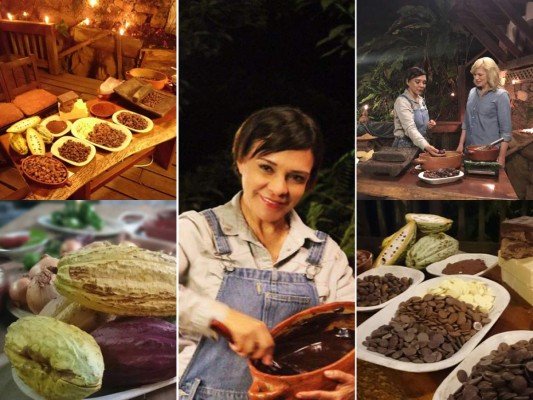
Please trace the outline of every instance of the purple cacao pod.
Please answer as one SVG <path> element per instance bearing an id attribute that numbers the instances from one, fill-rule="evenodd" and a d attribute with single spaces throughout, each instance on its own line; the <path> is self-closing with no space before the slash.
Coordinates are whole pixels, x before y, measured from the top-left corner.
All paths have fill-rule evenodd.
<path id="1" fill-rule="evenodd" d="M 176 376 L 176 326 L 169 322 L 158 318 L 148 317 L 134 317 L 118 319 L 102 325 L 91 333 L 101 349 L 105 366 L 103 380 L 103 385 L 107 387 L 117 387 L 138 386 L 162 381 Z"/>

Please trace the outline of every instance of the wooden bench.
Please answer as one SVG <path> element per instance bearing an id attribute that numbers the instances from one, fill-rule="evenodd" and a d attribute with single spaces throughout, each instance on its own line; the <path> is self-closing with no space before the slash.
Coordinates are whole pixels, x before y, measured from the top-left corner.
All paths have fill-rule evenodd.
<path id="1" fill-rule="evenodd" d="M 0 18 L 0 41 L 4 54 L 12 58 L 22 58 L 34 54 L 37 60 L 37 66 L 48 70 L 50 74 L 59 74 L 61 70 L 59 62 L 55 25 L 40 22 L 18 21 L 11 21 Z"/>

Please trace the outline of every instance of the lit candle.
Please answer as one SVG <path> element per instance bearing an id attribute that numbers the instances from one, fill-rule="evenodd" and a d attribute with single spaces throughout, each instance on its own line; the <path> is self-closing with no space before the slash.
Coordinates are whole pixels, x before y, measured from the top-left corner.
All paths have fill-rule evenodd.
<path id="1" fill-rule="evenodd" d="M 119 30 L 120 35 L 122 36 L 124 33 L 124 28 L 121 27 Z"/>
<path id="2" fill-rule="evenodd" d="M 86 18 L 84 21 L 85 25 L 89 26 L 90 22 L 89 18 Z"/>
<path id="3" fill-rule="evenodd" d="M 124 23 L 126 29 L 128 29 L 129 25 L 130 25 L 129 21 L 125 21 L 125 25 Z"/>
<path id="4" fill-rule="evenodd" d="M 453 97 L 455 96 L 455 93 L 453 92 L 451 92 L 450 96 Z"/>
<path id="5" fill-rule="evenodd" d="M 93 8 L 96 6 L 97 2 L 96 0 L 90 0 L 89 3 L 90 7 Z"/>
<path id="6" fill-rule="evenodd" d="M 50 23 L 49 22 L 49 17 L 47 16 L 46 15 L 44 19 L 46 24 Z"/>
<path id="7" fill-rule="evenodd" d="M 7 16 L 10 21 L 14 20 L 13 19 L 13 18 L 12 14 L 8 13 L 7 12 Z"/>
<path id="8" fill-rule="evenodd" d="M 23 15 L 26 19 L 28 17 L 28 13 L 25 11 L 24 10 Z"/>

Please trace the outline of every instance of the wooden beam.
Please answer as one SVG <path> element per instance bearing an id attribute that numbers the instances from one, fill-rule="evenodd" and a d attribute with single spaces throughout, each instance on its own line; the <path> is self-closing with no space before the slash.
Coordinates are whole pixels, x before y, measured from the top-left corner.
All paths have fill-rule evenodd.
<path id="1" fill-rule="evenodd" d="M 462 25 L 474 35 L 492 54 L 500 63 L 506 62 L 506 56 L 505 52 L 501 49 L 496 41 L 491 38 L 479 24 L 476 20 L 466 17 L 461 17 L 461 21 Z"/>
<path id="2" fill-rule="evenodd" d="M 89 39 L 59 53 L 59 58 L 61 58 L 78 50 L 92 43 L 112 34 L 112 32 L 110 31 L 105 31 Z"/>
<path id="3" fill-rule="evenodd" d="M 506 63 L 503 63 L 500 68 L 503 70 L 508 70 L 517 69 L 522 67 L 529 66 L 533 65 L 533 55 L 529 55 L 519 59 L 513 60 Z"/>
<path id="4" fill-rule="evenodd" d="M 482 8 L 478 8 L 474 14 L 477 19 L 479 20 L 482 25 L 492 27 L 491 31 L 504 45 L 514 57 L 518 58 L 524 55 L 522 51 L 511 41 L 504 31 L 489 18 Z"/>
<path id="5" fill-rule="evenodd" d="M 520 13 L 515 10 L 508 2 L 499 0 L 491 0 L 491 2 L 503 12 L 516 26 L 518 30 L 522 31 L 525 35 L 527 41 L 533 43 L 533 27 L 529 26 L 528 22 L 524 19 Z"/>

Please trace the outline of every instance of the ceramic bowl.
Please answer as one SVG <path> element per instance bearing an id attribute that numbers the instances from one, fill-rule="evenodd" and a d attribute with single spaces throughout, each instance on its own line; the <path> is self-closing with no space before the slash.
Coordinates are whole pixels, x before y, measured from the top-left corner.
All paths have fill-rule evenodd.
<path id="1" fill-rule="evenodd" d="M 116 109 L 115 105 L 112 103 L 104 101 L 101 102 L 98 102 L 94 104 L 90 107 L 90 110 L 91 114 L 97 117 L 102 118 L 109 118 L 115 113 Z"/>
<path id="2" fill-rule="evenodd" d="M 446 151 L 444 155 L 439 157 L 433 156 L 428 153 L 421 153 L 418 158 L 413 161 L 420 165 L 423 170 L 437 169 L 442 168 L 453 168 L 458 169 L 460 168 L 463 156 L 461 152 L 453 151 Z"/>
<path id="3" fill-rule="evenodd" d="M 312 390 L 333 390 L 337 383 L 323 376 L 325 370 L 339 370 L 354 375 L 355 361 L 355 347 L 330 364 L 312 371 L 293 375 L 276 375 L 263 372 L 256 368 L 253 362 L 248 361 L 249 368 L 253 379 L 253 383 L 248 392 L 249 399 L 254 400 L 276 399 L 295 400 L 297 392 Z M 335 319 L 324 328 L 323 332 L 335 329 L 343 330 L 347 333 L 351 330 L 355 330 L 355 302 L 334 302 L 312 307 L 292 316 L 275 326 L 271 331 L 273 337 L 275 341 L 283 334 L 291 333 L 300 328 L 306 326 L 314 328 L 313 321 L 318 321 L 328 315 L 335 315 Z M 318 352 L 324 350 L 319 346 L 314 346 Z M 341 340 L 346 336 L 336 336 Z M 319 331 L 323 328 L 318 324 Z"/>
<path id="4" fill-rule="evenodd" d="M 31 181 L 38 184 L 49 187 L 59 187 L 67 184 L 68 180 L 68 176 L 69 172 L 66 166 L 61 161 L 49 156 L 41 155 L 32 155 L 23 159 L 21 166 L 24 176 Z M 58 169 L 62 170 L 65 177 L 62 181 L 54 182 L 46 181 L 38 178 L 34 176 L 31 170 L 28 165 L 33 160 L 37 159 L 41 157 L 41 162 L 46 164 L 55 163 Z"/>
<path id="5" fill-rule="evenodd" d="M 366 271 L 371 268 L 373 261 L 373 255 L 370 251 L 366 250 L 357 250 L 357 273 L 358 275 Z"/>
<path id="6" fill-rule="evenodd" d="M 495 146 L 490 146 L 492 147 L 485 150 L 479 150 L 479 148 L 485 145 L 468 145 L 467 148 L 467 155 L 470 160 L 475 161 L 496 161 L 498 157 L 499 152 L 499 148 Z"/>
<path id="7" fill-rule="evenodd" d="M 154 89 L 160 90 L 163 89 L 168 80 L 167 76 L 165 74 L 155 70 L 146 68 L 134 68 L 126 72 L 127 79 L 134 78 L 140 79 L 152 85 Z"/>

